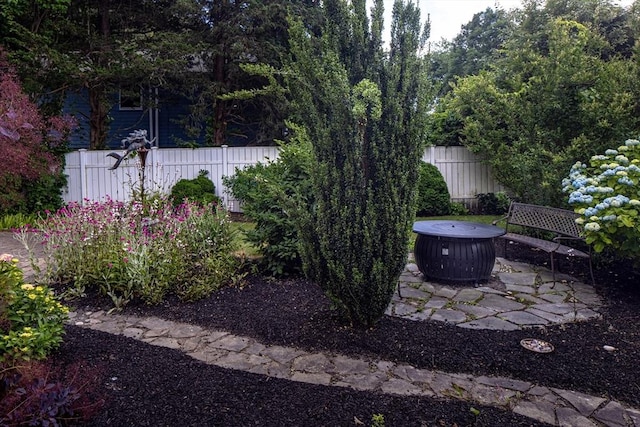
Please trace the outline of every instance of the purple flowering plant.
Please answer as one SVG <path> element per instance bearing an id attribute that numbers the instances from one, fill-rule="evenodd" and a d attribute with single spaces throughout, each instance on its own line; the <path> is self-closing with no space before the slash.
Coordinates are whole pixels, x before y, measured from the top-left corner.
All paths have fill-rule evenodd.
<path id="1" fill-rule="evenodd" d="M 588 165 L 578 161 L 572 166 L 568 177 L 563 180 L 563 191 L 569 194 L 568 203 L 574 206 L 574 210 L 581 215 L 576 221 L 584 227 L 586 241 L 591 244 L 596 252 L 600 252 L 607 248 L 614 249 L 621 256 L 633 259 L 636 263 L 640 262 L 640 247 L 637 243 L 640 239 L 640 140 L 630 139 L 616 149 L 606 150 L 604 154 L 591 157 Z"/>
<path id="2" fill-rule="evenodd" d="M 167 198 L 156 197 L 144 205 L 138 201 L 122 202 L 109 199 L 100 202 L 85 200 L 83 204 L 72 203 L 53 213 L 37 224 L 37 232 L 42 236 L 46 267 L 39 271 L 42 280 L 55 282 L 67 285 L 67 292 L 72 295 L 83 295 L 87 289 L 93 288 L 110 297 L 114 304 L 114 308 L 119 309 L 136 297 L 152 305 L 161 302 L 168 293 L 174 293 L 184 300 L 194 300 L 204 297 L 224 285 L 238 280 L 240 261 L 235 255 L 236 243 L 227 212 L 215 205 L 202 205 L 187 201 L 175 209 Z"/>

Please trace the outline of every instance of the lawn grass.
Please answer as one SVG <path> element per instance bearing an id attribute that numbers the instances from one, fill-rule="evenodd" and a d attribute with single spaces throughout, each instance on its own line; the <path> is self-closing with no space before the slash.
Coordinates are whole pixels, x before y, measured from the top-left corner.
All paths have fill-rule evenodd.
<path id="1" fill-rule="evenodd" d="M 230 225 L 232 229 L 235 234 L 237 241 L 238 249 L 236 252 L 240 255 L 247 258 L 254 258 L 260 256 L 259 250 L 250 242 L 248 240 L 246 236 L 246 232 L 251 230 L 255 228 L 255 223 L 242 221 L 232 221 Z"/>

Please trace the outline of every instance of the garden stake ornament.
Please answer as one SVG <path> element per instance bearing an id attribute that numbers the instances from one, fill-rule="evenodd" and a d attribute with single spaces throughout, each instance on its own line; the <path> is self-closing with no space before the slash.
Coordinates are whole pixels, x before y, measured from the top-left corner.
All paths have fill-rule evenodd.
<path id="1" fill-rule="evenodd" d="M 147 131 L 140 129 L 130 133 L 128 137 L 122 139 L 122 149 L 127 148 L 123 155 L 113 152 L 107 154 L 107 157 L 112 157 L 116 159 L 115 164 L 108 170 L 113 170 L 117 169 L 122 161 L 134 152 L 138 154 L 140 159 L 140 166 L 138 170 L 139 176 L 139 183 L 140 187 L 139 192 L 140 200 L 144 205 L 145 199 L 145 174 L 146 160 L 148 152 L 156 138 L 151 141 L 147 140 Z"/>
<path id="2" fill-rule="evenodd" d="M 147 152 L 155 140 L 155 138 L 151 141 L 147 140 L 147 130 L 136 130 L 131 132 L 128 137 L 122 139 L 122 148 L 126 150 L 123 156 L 115 152 L 111 152 L 106 156 L 116 158 L 116 163 L 108 170 L 114 170 L 118 168 L 121 162 L 133 152 L 137 152 L 140 156 L 142 168 L 145 167 Z"/>

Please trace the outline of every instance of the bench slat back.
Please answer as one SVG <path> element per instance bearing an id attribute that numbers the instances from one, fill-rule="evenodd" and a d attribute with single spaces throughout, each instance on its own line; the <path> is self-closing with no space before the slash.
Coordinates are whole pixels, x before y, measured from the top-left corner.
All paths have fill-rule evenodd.
<path id="1" fill-rule="evenodd" d="M 581 215 L 574 212 L 562 209 L 512 202 L 510 206 L 507 223 L 516 225 L 533 227 L 560 234 L 565 236 L 578 237 L 582 237 L 582 227 L 574 221 Z"/>

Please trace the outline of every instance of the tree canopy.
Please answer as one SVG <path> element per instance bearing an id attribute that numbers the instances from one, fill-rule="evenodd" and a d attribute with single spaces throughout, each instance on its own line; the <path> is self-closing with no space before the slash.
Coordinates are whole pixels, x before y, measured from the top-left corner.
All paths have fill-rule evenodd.
<path id="1" fill-rule="evenodd" d="M 25 86 L 33 93 L 63 96 L 70 91 L 85 93 L 90 106 L 91 148 L 105 148 L 109 120 L 108 113 L 114 101 L 112 94 L 123 88 L 136 91 L 158 86 L 176 96 L 188 99 L 191 104 L 190 114 L 181 121 L 194 138 L 207 132 L 209 143 L 220 145 L 225 142 L 231 125 L 251 125 L 259 128 L 254 143 L 268 141 L 281 134 L 286 110 L 274 99 L 262 97 L 232 100 L 220 96 L 234 91 L 265 85 L 263 80 L 243 71 L 240 64 L 250 62 L 278 66 L 287 49 L 287 15 L 304 16 L 307 22 L 313 22 L 316 3 L 302 0 L 284 4 L 270 0 L 255 0 L 242 2 L 143 0 L 134 2 L 126 0 L 18 0 L 0 8 L 0 18 L 4 24 L 0 30 L 1 43 L 5 45 L 25 82 Z"/>
<path id="2" fill-rule="evenodd" d="M 515 197 L 528 202 L 559 206 L 565 204 L 561 189 L 561 179 L 577 159 L 586 159 L 621 140 L 635 135 L 640 128 L 638 114 L 637 51 L 628 48 L 636 43 L 630 30 L 634 22 L 628 12 L 605 1 L 595 0 L 590 2 L 548 1 L 544 8 L 536 1 L 527 2 L 524 9 L 515 15 L 516 25 L 487 62 L 478 72 L 458 77 L 450 93 L 441 99 L 431 119 L 431 142 L 462 143 L 486 159 L 498 180 L 513 191 Z"/>

